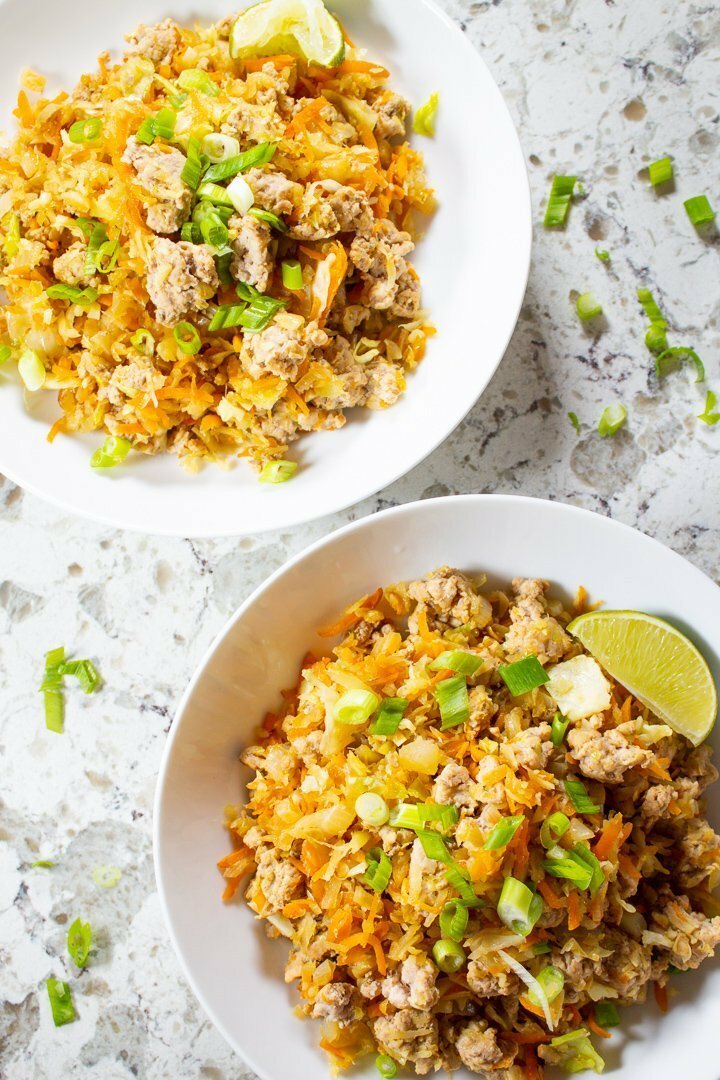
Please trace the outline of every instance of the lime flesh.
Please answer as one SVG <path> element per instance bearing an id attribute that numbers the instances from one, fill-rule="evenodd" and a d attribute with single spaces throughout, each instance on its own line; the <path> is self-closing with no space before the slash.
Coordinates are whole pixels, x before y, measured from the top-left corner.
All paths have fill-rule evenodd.
<path id="1" fill-rule="evenodd" d="M 346 52 L 342 30 L 338 21 L 325 7 L 321 0 L 262 0 L 241 13 L 232 26 L 229 43 L 231 56 L 240 59 L 247 57 L 289 53 L 302 56 L 307 60 L 325 67 L 337 67 L 342 61 Z"/>
<path id="2" fill-rule="evenodd" d="M 682 633 L 666 621 L 639 611 L 590 611 L 569 623 L 568 630 L 611 675 L 671 728 L 697 746 L 707 737 L 715 721 L 717 710 L 717 690 L 707 663 L 695 645 Z"/>

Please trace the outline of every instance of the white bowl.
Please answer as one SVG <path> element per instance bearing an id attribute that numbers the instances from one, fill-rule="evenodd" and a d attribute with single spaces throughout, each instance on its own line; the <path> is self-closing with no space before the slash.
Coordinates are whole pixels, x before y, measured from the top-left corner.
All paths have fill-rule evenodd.
<path id="1" fill-rule="evenodd" d="M 158 886 L 171 936 L 193 991 L 222 1034 L 264 1080 L 323 1080 L 329 1075 L 324 1056 L 317 1046 L 317 1025 L 294 1017 L 295 990 L 285 987 L 282 976 L 288 943 L 270 942 L 244 903 L 221 904 L 222 882 L 214 861 L 229 849 L 222 823 L 223 804 L 241 802 L 244 785 L 237 757 L 266 711 L 276 705 L 280 689 L 294 683 L 305 651 L 327 652 L 328 643 L 314 634 L 317 627 L 329 624 L 351 601 L 385 583 L 416 577 L 445 563 L 504 582 L 518 575 L 547 577 L 556 591 L 571 595 L 579 583 L 608 606 L 644 610 L 670 619 L 697 641 L 720 684 L 720 589 L 680 556 L 636 531 L 595 514 L 565 505 L 513 496 L 469 495 L 413 503 L 354 523 L 308 549 L 277 572 L 246 601 L 210 649 L 184 695 L 164 752 L 155 801 L 155 855 Z M 664 1018 L 653 1005 L 624 1010 L 623 1028 L 602 1050 L 608 1057 L 609 1073 L 618 1080 L 677 1080 L 692 1060 L 692 1080 L 717 1080 L 720 1043 L 717 1003 L 720 998 L 720 969 L 711 962 L 698 972 L 674 979 L 679 995 Z M 377 1076 L 371 1062 L 360 1076 Z"/>
<path id="2" fill-rule="evenodd" d="M 102 436 L 58 437 L 52 446 L 45 441 L 48 425 L 61 413 L 52 392 L 38 394 L 30 412 L 24 405 L 19 382 L 9 376 L 10 363 L 0 373 L 0 470 L 22 486 L 68 509 L 119 527 L 169 535 L 220 536 L 283 528 L 333 512 L 369 496 L 410 470 L 448 436 L 476 401 L 496 369 L 514 328 L 526 286 L 531 246 L 531 214 L 528 182 L 522 152 L 506 106 L 482 59 L 456 25 L 428 0 L 329 0 L 355 42 L 392 70 L 392 84 L 418 105 L 436 88 L 441 96 L 437 138 L 411 137 L 425 155 L 430 179 L 441 204 L 417 250 L 415 262 L 423 282 L 423 300 L 438 330 L 419 369 L 408 379 L 408 390 L 396 406 L 380 413 L 356 409 L 343 430 L 309 436 L 292 450 L 303 466 L 290 484 L 261 485 L 247 462 L 226 471 L 212 465 L 196 476 L 185 476 L 174 456 L 138 457 L 109 475 L 99 475 L 89 467 L 90 456 Z M 20 69 L 29 66 L 50 75 L 50 88 L 71 87 L 82 72 L 94 70 L 97 54 L 106 49 L 117 50 L 138 22 L 153 23 L 169 15 L 181 22 L 216 19 L 242 6 L 237 0 L 126 0 L 122 3 L 79 4 L 63 0 L 0 0 L 0 123 L 11 126 Z"/>

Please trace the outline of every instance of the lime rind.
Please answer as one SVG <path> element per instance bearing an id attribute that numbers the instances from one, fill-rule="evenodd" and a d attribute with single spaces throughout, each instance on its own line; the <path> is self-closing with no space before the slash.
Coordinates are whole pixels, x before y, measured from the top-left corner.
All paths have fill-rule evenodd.
<path id="1" fill-rule="evenodd" d="M 263 0 L 241 12 L 234 23 L 230 35 L 230 54 L 237 59 L 281 53 L 303 56 L 306 60 L 329 68 L 338 66 L 345 57 L 345 44 L 342 28 L 337 18 L 328 11 L 321 0 Z"/>
<path id="2" fill-rule="evenodd" d="M 711 672 L 704 658 L 693 642 L 668 621 L 641 612 L 624 610 L 588 612 L 569 623 L 568 629 L 602 665 L 612 677 L 616 679 L 671 728 L 697 745 L 707 737 L 716 719 L 718 703 L 717 692 Z"/>

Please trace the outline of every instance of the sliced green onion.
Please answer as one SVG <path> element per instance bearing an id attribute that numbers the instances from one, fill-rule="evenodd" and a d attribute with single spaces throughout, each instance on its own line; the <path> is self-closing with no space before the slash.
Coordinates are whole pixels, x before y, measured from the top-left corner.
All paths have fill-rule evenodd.
<path id="1" fill-rule="evenodd" d="M 339 699 L 334 708 L 333 714 L 336 721 L 350 727 L 359 727 L 364 726 L 380 704 L 380 698 L 370 690 L 353 689 L 345 692 Z"/>
<path id="2" fill-rule="evenodd" d="M 181 240 L 188 243 L 199 244 L 203 242 L 203 236 L 200 226 L 194 221 L 183 222 L 181 229 Z"/>
<path id="3" fill-rule="evenodd" d="M 551 741 L 553 746 L 558 747 L 562 745 L 568 725 L 569 726 L 570 720 L 558 711 L 554 715 L 551 727 Z"/>
<path id="4" fill-rule="evenodd" d="M 544 217 L 544 227 L 551 227 L 561 226 L 565 224 L 569 207 L 578 177 L 570 176 L 554 176 Z"/>
<path id="5" fill-rule="evenodd" d="M 506 846 L 515 834 L 524 820 L 523 814 L 505 818 L 497 822 L 483 846 L 483 850 L 490 851 L 496 850 Z"/>
<path id="6" fill-rule="evenodd" d="M 98 248 L 94 256 L 95 268 L 99 273 L 106 274 L 115 268 L 119 256 L 120 246 L 118 240 L 106 240 Z"/>
<path id="7" fill-rule="evenodd" d="M 602 307 L 592 292 L 587 292 L 582 294 L 577 298 L 576 305 L 576 310 L 579 317 L 582 321 L 587 321 L 596 317 L 602 314 Z"/>
<path id="8" fill-rule="evenodd" d="M 484 906 L 484 902 L 481 898 L 477 896 L 468 879 L 458 866 L 454 865 L 447 868 L 445 872 L 445 876 L 449 884 L 458 891 L 463 903 L 466 907 L 475 907 Z"/>
<path id="9" fill-rule="evenodd" d="M 129 440 L 115 436 L 108 436 L 101 447 L 93 453 L 90 463 L 91 467 L 97 469 L 111 468 L 123 462 L 126 458 L 132 446 Z"/>
<path id="10" fill-rule="evenodd" d="M 438 833 L 429 830 L 419 829 L 417 833 L 426 856 L 430 859 L 441 862 L 447 865 L 453 865 L 454 861 L 444 840 Z"/>
<path id="11" fill-rule="evenodd" d="M 712 390 L 708 390 L 706 396 L 705 405 L 703 413 L 698 415 L 698 419 L 710 426 L 714 425 L 720 421 L 720 413 L 716 410 L 717 402 L 717 398 L 715 394 Z"/>
<path id="12" fill-rule="evenodd" d="M 240 325 L 249 332 L 260 332 L 267 327 L 279 309 L 284 306 L 283 302 L 267 297 L 260 297 L 247 306 L 241 317 Z"/>
<path id="13" fill-rule="evenodd" d="M 154 122 L 155 136 L 168 140 L 172 139 L 174 135 L 177 118 L 177 114 L 173 109 L 165 107 L 160 110 L 154 118 Z"/>
<path id="14" fill-rule="evenodd" d="M 598 422 L 597 429 L 600 436 L 605 437 L 612 436 L 622 427 L 626 420 L 627 416 L 627 410 L 622 404 L 616 404 L 606 407 L 603 411 Z"/>
<path id="15" fill-rule="evenodd" d="M 0 365 L 4 364 L 12 355 L 12 351 L 9 346 L 4 345 L 0 345 Z"/>
<path id="16" fill-rule="evenodd" d="M 197 189 L 207 164 L 207 159 L 200 149 L 200 141 L 196 136 L 191 136 L 188 141 L 186 157 L 186 161 L 181 174 L 181 180 L 194 191 Z"/>
<path id="17" fill-rule="evenodd" d="M 455 675 L 438 683 L 435 688 L 435 697 L 439 708 L 441 720 L 441 730 L 446 730 L 466 722 L 469 717 L 469 703 L 466 679 L 464 675 Z"/>
<path id="18" fill-rule="evenodd" d="M 181 352 L 186 355 L 194 355 L 198 353 L 202 345 L 200 336 L 196 328 L 190 323 L 186 321 L 180 321 L 174 328 L 173 335 L 177 345 Z"/>
<path id="19" fill-rule="evenodd" d="M 605 1029 L 618 1026 L 620 1023 L 620 1015 L 616 1005 L 612 1002 L 600 1002 L 595 1005 L 595 1018 L 596 1022 L 601 1028 Z"/>
<path id="20" fill-rule="evenodd" d="M 44 705 L 46 728 L 56 733 L 63 733 L 63 717 L 62 676 L 60 670 L 65 658 L 65 648 L 61 646 L 46 653 L 44 675 L 40 689 L 44 696 Z"/>
<path id="21" fill-rule="evenodd" d="M 531 949 L 534 956 L 544 955 L 552 952 L 550 943 L 546 941 L 538 942 L 532 945 Z"/>
<path id="22" fill-rule="evenodd" d="M 410 701 L 400 698 L 386 698 L 382 700 L 370 729 L 370 733 L 375 736 L 384 737 L 395 734 L 408 707 Z"/>
<path id="23" fill-rule="evenodd" d="M 548 857 L 542 864 L 544 870 L 551 876 L 569 881 L 581 890 L 589 889 L 593 876 L 593 871 L 586 863 L 561 847 L 557 846 L 549 850 Z"/>
<path id="24" fill-rule="evenodd" d="M 546 998 L 548 1004 L 552 1004 L 559 996 L 563 992 L 564 986 L 564 975 L 560 970 L 549 964 L 536 975 L 536 980 Z M 542 1004 L 538 994 L 534 989 L 530 989 L 528 994 L 529 1000 L 536 1006 L 540 1008 Z"/>
<path id="25" fill-rule="evenodd" d="M 234 208 L 241 215 L 247 213 L 254 203 L 254 195 L 250 186 L 242 175 L 237 175 L 230 183 L 226 190 Z"/>
<path id="26" fill-rule="evenodd" d="M 684 206 L 691 223 L 695 226 L 706 224 L 714 220 L 716 215 L 712 208 L 706 195 L 703 194 L 684 201 Z"/>
<path id="27" fill-rule="evenodd" d="M 437 966 L 443 973 L 450 974 L 454 974 L 462 968 L 466 961 L 466 954 L 464 949 L 455 941 L 443 938 L 436 942 L 432 950 L 433 958 Z"/>
<path id="28" fill-rule="evenodd" d="M 2 222 L 5 229 L 5 236 L 3 242 L 3 248 L 8 258 L 13 258 L 17 253 L 19 246 L 19 241 L 21 237 L 19 217 L 14 213 L 8 213 L 3 217 Z"/>
<path id="29" fill-rule="evenodd" d="M 207 170 L 206 179 L 212 182 L 221 182 L 249 169 L 268 163 L 273 157 L 277 148 L 277 143 L 263 142 L 243 152 L 229 157 L 213 165 Z"/>
<path id="30" fill-rule="evenodd" d="M 55 864 L 50 860 L 41 859 L 34 862 L 30 864 L 30 868 L 39 868 L 46 869 L 53 868 Z"/>
<path id="31" fill-rule="evenodd" d="M 431 670 L 449 670 L 465 676 L 473 676 L 483 665 L 484 661 L 474 654 L 459 650 L 451 650 L 442 653 L 428 665 Z"/>
<path id="32" fill-rule="evenodd" d="M 600 863 L 596 856 L 592 853 L 588 846 L 579 842 L 573 846 L 572 852 L 574 857 L 584 863 L 591 871 L 590 891 L 593 894 L 601 887 L 605 880 L 605 876 Z"/>
<path id="33" fill-rule="evenodd" d="M 228 242 L 229 236 L 228 228 L 218 214 L 212 214 L 204 217 L 200 225 L 200 231 L 203 239 L 211 246 L 217 249 L 225 248 Z"/>
<path id="34" fill-rule="evenodd" d="M 231 270 L 231 264 L 234 254 L 233 250 L 228 250 L 216 253 L 215 258 L 216 269 L 220 282 L 225 285 L 230 285 L 233 281 Z"/>
<path id="35" fill-rule="evenodd" d="M 439 102 L 439 96 L 438 92 L 433 92 L 425 103 L 416 109 L 414 115 L 412 123 L 412 128 L 415 133 L 429 137 L 434 137 L 436 128 L 436 118 Z"/>
<path id="36" fill-rule="evenodd" d="M 137 350 L 149 356 L 153 354 L 155 346 L 155 339 L 148 329 L 140 328 L 131 335 L 130 342 Z"/>
<path id="37" fill-rule="evenodd" d="M 186 90 L 196 90 L 209 96 L 218 96 L 220 92 L 220 88 L 210 77 L 206 71 L 199 69 L 186 69 L 179 74 L 177 81 L 178 85 Z"/>
<path id="38" fill-rule="evenodd" d="M 648 171 L 650 183 L 655 187 L 665 183 L 673 179 L 673 170 L 672 159 L 667 156 L 653 162 L 648 165 Z"/>
<path id="39" fill-rule="evenodd" d="M 528 692 L 540 686 L 549 681 L 549 677 L 536 656 L 531 654 L 516 662 L 506 665 L 502 665 L 498 668 L 498 672 L 512 695 L 516 697 Z"/>
<path id="40" fill-rule="evenodd" d="M 291 479 L 297 471 L 298 463 L 290 460 L 274 460 L 276 461 L 267 462 L 263 467 L 259 475 L 259 481 L 265 483 L 271 483 L 275 484 L 285 482 Z"/>
<path id="41" fill-rule="evenodd" d="M 51 1008 L 53 1021 L 56 1027 L 62 1026 L 75 1020 L 76 1014 L 69 985 L 65 982 L 51 977 L 47 979 L 46 986 Z"/>
<path id="42" fill-rule="evenodd" d="M 531 891 L 524 883 L 513 877 L 507 876 L 504 881 L 497 907 L 497 914 L 503 924 L 522 936 L 527 936 L 531 931 L 542 913 L 543 907 L 540 897 Z"/>
<path id="43" fill-rule="evenodd" d="M 177 93 L 169 96 L 168 100 L 170 105 L 173 109 L 178 110 L 187 102 L 189 95 L 186 91 L 180 91 Z"/>
<path id="44" fill-rule="evenodd" d="M 61 664 L 59 670 L 61 676 L 69 675 L 77 678 L 83 691 L 87 694 L 93 693 L 99 685 L 100 679 L 99 673 L 91 661 L 87 659 L 66 662 Z"/>
<path id="45" fill-rule="evenodd" d="M 91 231 L 89 235 L 88 245 L 85 258 L 84 273 L 88 275 L 95 273 L 97 269 L 97 261 L 99 252 L 108 239 L 105 225 L 101 223 L 94 223 Z"/>
<path id="46" fill-rule="evenodd" d="M 683 358 L 691 359 L 696 369 L 696 382 L 703 382 L 705 378 L 705 371 L 703 362 L 693 348 L 684 346 L 677 346 L 664 349 L 655 359 L 657 378 L 663 378 L 676 367 Z"/>
<path id="47" fill-rule="evenodd" d="M 253 286 L 248 283 L 239 280 L 236 285 L 236 292 L 239 298 L 243 300 L 247 303 L 251 303 L 258 299 L 261 299 L 263 295 Z"/>
<path id="48" fill-rule="evenodd" d="M 544 848 L 548 849 L 554 847 L 559 839 L 565 834 L 570 826 L 570 821 L 568 817 L 561 812 L 553 812 L 543 823 L 540 830 L 540 839 Z"/>
<path id="49" fill-rule="evenodd" d="M 468 907 L 458 900 L 452 900 L 445 904 L 440 914 L 439 923 L 443 937 L 456 942 L 462 941 L 469 920 Z"/>
<path id="50" fill-rule="evenodd" d="M 71 142 L 78 144 L 85 144 L 96 141 L 100 136 L 102 132 L 102 119 L 95 117 L 89 117 L 73 123 L 68 130 L 68 136 Z"/>
<path id="51" fill-rule="evenodd" d="M 263 221 L 278 231 L 285 233 L 288 231 L 288 227 L 278 216 L 271 212 L 252 206 L 247 212 Z"/>
<path id="52" fill-rule="evenodd" d="M 661 353 L 667 349 L 667 338 L 665 326 L 659 323 L 651 323 L 645 335 L 645 343 L 649 350 L 654 353 Z"/>
<path id="53" fill-rule="evenodd" d="M 452 804 L 431 803 L 421 804 L 399 803 L 392 810 L 390 816 L 390 824 L 397 827 L 419 830 L 428 822 L 439 822 L 443 831 L 447 833 L 452 826 L 457 823 L 459 816 L 458 808 Z"/>
<path id="54" fill-rule="evenodd" d="M 667 328 L 667 323 L 650 290 L 646 288 L 637 288 L 637 296 L 651 324 L 656 324 Z"/>
<path id="55" fill-rule="evenodd" d="M 68 953 L 78 967 L 83 969 L 86 965 L 92 940 L 92 931 L 89 923 L 82 923 L 78 917 L 71 925 L 68 931 L 67 940 Z"/>
<path id="56" fill-rule="evenodd" d="M 290 291 L 297 291 L 303 289 L 303 277 L 301 263 L 297 260 L 285 260 L 281 265 L 283 286 Z"/>
<path id="57" fill-rule="evenodd" d="M 44 708 L 46 728 L 56 733 L 63 733 L 64 708 L 62 694 L 60 690 L 46 690 L 44 693 Z"/>
<path id="58" fill-rule="evenodd" d="M 208 330 L 212 332 L 237 326 L 241 324 L 241 316 L 245 309 L 245 304 L 238 305 L 223 305 L 217 308 L 209 325 Z"/>
<path id="59" fill-rule="evenodd" d="M 23 382 L 28 391 L 33 392 L 39 391 L 45 384 L 47 373 L 40 354 L 34 350 L 27 348 L 22 351 L 18 360 L 18 371 Z"/>
<path id="60" fill-rule="evenodd" d="M 383 892 L 387 886 L 392 876 L 392 865 L 390 859 L 381 848 L 374 848 L 367 854 L 367 869 L 361 880 L 376 892 Z"/>
<path id="61" fill-rule="evenodd" d="M 219 133 L 211 133 L 203 137 L 201 146 L 202 151 L 211 163 L 217 163 L 231 158 L 238 155 L 240 151 L 240 144 L 238 139 L 232 136 Z"/>
<path id="62" fill-rule="evenodd" d="M 155 122 L 153 116 L 147 116 L 142 121 L 135 135 L 136 140 L 142 144 L 149 145 L 153 143 L 156 136 Z"/>
<path id="63" fill-rule="evenodd" d="M 96 300 L 98 295 L 97 289 L 90 287 L 82 288 L 65 284 L 58 283 L 48 287 L 45 294 L 51 299 L 60 300 L 66 300 L 81 306 L 88 306 Z"/>
<path id="64" fill-rule="evenodd" d="M 355 800 L 355 813 L 363 823 L 376 827 L 380 827 L 388 821 L 389 815 L 389 809 L 387 804 L 381 796 L 373 792 L 364 792 Z"/>
<path id="65" fill-rule="evenodd" d="M 603 1073 L 605 1066 L 605 1062 L 595 1049 L 590 1040 L 588 1030 L 581 1028 L 552 1039 L 548 1045 L 555 1050 L 562 1053 L 562 1059 L 559 1063 L 561 1068 L 568 1072 L 575 1073 L 590 1069 L 597 1073 Z M 557 1062 L 557 1054 L 552 1059 Z"/>
<path id="66" fill-rule="evenodd" d="M 569 411 L 567 415 L 573 427 L 578 434 L 580 433 L 580 421 L 575 412 Z"/>
<path id="67" fill-rule="evenodd" d="M 609 252 L 605 249 L 601 249 L 595 248 L 594 252 L 596 256 L 601 262 L 608 263 L 612 260 Z"/>
<path id="68" fill-rule="evenodd" d="M 227 189 L 221 185 L 204 180 L 197 190 L 197 194 L 199 198 L 218 204 L 232 207 L 233 203 Z"/>
<path id="69" fill-rule="evenodd" d="M 122 873 L 117 867 L 109 866 L 97 866 L 92 871 L 92 879 L 98 885 L 105 888 L 113 888 L 118 884 L 122 877 Z"/>
<path id="70" fill-rule="evenodd" d="M 591 814 L 599 812 L 601 807 L 592 801 L 583 782 L 577 779 L 566 779 L 564 782 L 565 791 L 571 800 L 576 810 L 581 814 Z"/>
<path id="71" fill-rule="evenodd" d="M 397 1076 L 398 1070 L 397 1065 L 393 1059 L 387 1055 L 382 1054 L 377 1056 L 375 1061 L 376 1067 L 381 1076 L 386 1080 L 393 1080 Z"/>

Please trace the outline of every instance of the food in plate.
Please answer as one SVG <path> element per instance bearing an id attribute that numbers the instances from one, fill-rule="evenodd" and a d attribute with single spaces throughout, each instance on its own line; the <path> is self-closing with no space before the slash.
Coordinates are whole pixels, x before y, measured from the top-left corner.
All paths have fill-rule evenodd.
<path id="1" fill-rule="evenodd" d="M 720 840 L 703 816 L 702 792 L 718 777 L 707 745 L 694 746 L 621 685 L 567 629 L 572 617 L 584 613 L 588 598 L 580 588 L 571 612 L 547 594 L 547 581 L 518 578 L 507 589 L 493 589 L 445 566 L 418 580 L 378 590 L 354 603 L 322 636 L 342 635 L 330 656 L 305 656 L 297 688 L 283 693 L 282 707 L 266 716 L 256 742 L 240 758 L 253 771 L 247 804 L 225 810 L 234 850 L 220 861 L 228 901 L 251 872 L 245 896 L 272 936 L 285 936 L 291 945 L 285 980 L 298 983 L 302 1014 L 322 1020 L 321 1044 L 336 1069 L 372 1052 L 384 1077 L 407 1065 L 419 1074 L 461 1067 L 495 1080 L 540 1077 L 546 1065 L 603 1071 L 603 1059 L 590 1037 L 619 1022 L 618 1007 L 645 1000 L 649 989 L 664 1009 L 673 973 L 697 967 L 720 943 L 720 909 L 711 892 L 720 881 Z"/>
<path id="2" fill-rule="evenodd" d="M 305 432 L 339 428 L 349 407 L 388 408 L 399 398 L 432 330 L 420 306 L 420 279 L 411 264 L 413 214 L 434 208 L 421 157 L 404 139 L 409 103 L 388 86 L 389 72 L 343 39 L 341 27 L 318 0 L 266 0 L 239 17 L 191 30 L 169 20 L 136 29 L 120 62 L 103 53 L 95 73 L 83 75 L 73 91 L 45 97 L 43 76 L 25 71 L 17 105 L 18 135 L 0 156 L 0 280 L 9 301 L 0 315 L 2 358 L 14 355 L 26 388 L 56 390 L 62 413 L 49 434 L 102 431 L 109 440 L 93 464 L 104 469 L 125 459 L 129 450 L 176 453 L 187 468 L 240 454 L 265 470 L 262 479 L 281 480 L 293 475 L 294 463 L 283 463 L 288 444 Z"/>

